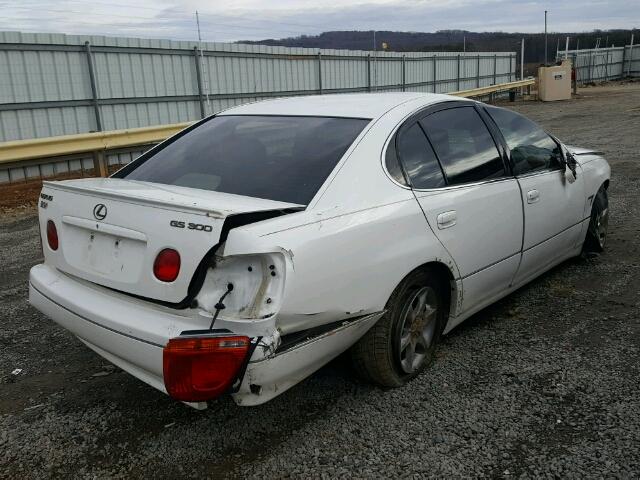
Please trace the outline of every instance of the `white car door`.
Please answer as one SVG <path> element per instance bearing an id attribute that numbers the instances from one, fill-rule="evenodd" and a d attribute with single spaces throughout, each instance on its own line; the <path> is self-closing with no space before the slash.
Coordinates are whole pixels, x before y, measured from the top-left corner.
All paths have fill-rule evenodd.
<path id="1" fill-rule="evenodd" d="M 463 304 L 459 313 L 478 310 L 496 299 L 510 284 L 519 264 L 523 230 L 523 217 L 520 191 L 517 181 L 509 174 L 503 157 L 487 126 L 474 106 L 466 102 L 452 102 L 427 111 L 425 115 L 409 121 L 400 130 L 395 141 L 398 155 L 406 177 L 413 189 L 430 227 L 457 264 L 464 294 Z"/>
<path id="2" fill-rule="evenodd" d="M 517 285 L 523 283 L 542 272 L 574 252 L 580 239 L 585 206 L 584 179 L 579 170 L 576 181 L 570 184 L 565 177 L 564 166 L 560 164 L 561 147 L 548 134 L 532 121 L 514 112 L 504 109 L 486 106 L 486 109 L 499 128 L 509 148 L 513 172 L 521 186 L 525 220 L 522 262 L 513 283 Z"/>

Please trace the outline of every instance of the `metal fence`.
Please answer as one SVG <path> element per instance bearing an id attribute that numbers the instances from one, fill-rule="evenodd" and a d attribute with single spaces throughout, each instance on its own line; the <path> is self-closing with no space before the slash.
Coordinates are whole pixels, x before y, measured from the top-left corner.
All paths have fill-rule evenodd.
<path id="1" fill-rule="evenodd" d="M 557 57 L 558 61 L 566 56 L 571 59 L 576 69 L 576 80 L 578 84 L 605 81 L 623 78 L 629 76 L 640 76 L 640 45 L 628 45 L 623 47 L 617 47 L 605 48 L 562 51 L 558 52 Z"/>
<path id="2" fill-rule="evenodd" d="M 147 126 L 190 121 L 238 104 L 274 97 L 298 95 L 377 91 L 394 91 L 445 92 L 475 88 L 516 80 L 516 57 L 514 52 L 489 53 L 415 52 L 402 53 L 275 47 L 256 45 L 209 43 L 129 38 L 0 32 L 0 142 L 5 141 Z M 12 180 L 23 173 L 0 170 L 0 182 Z M 92 158 L 72 160 L 88 168 L 94 163 Z M 116 158 L 110 158 L 109 163 L 121 162 L 131 156 L 125 152 Z M 70 164 L 68 168 L 77 170 L 78 165 Z"/>

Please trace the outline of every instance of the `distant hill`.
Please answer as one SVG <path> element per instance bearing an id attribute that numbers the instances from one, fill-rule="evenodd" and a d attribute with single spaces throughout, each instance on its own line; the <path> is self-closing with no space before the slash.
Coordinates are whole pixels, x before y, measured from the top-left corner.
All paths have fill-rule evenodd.
<path id="1" fill-rule="evenodd" d="M 432 33 L 424 32 L 410 32 L 376 31 L 376 48 L 381 51 L 383 42 L 387 44 L 389 51 L 462 51 L 465 37 L 466 37 L 466 51 L 520 51 L 520 40 L 525 37 L 525 63 L 539 63 L 544 61 L 544 34 L 492 32 L 475 32 L 460 30 L 443 30 Z M 268 39 L 257 41 L 241 41 L 237 43 L 260 44 L 276 46 L 362 50 L 373 50 L 373 31 L 331 31 L 312 36 L 306 35 L 281 39 Z M 593 48 L 600 38 L 600 47 L 629 45 L 632 32 L 640 44 L 640 31 L 636 29 L 626 30 L 595 31 L 586 33 L 549 33 L 548 38 L 548 57 L 550 61 L 555 57 L 556 47 L 559 39 L 560 49 L 564 49 L 566 36 L 570 37 L 570 49 L 574 49 L 578 40 L 580 48 Z"/>

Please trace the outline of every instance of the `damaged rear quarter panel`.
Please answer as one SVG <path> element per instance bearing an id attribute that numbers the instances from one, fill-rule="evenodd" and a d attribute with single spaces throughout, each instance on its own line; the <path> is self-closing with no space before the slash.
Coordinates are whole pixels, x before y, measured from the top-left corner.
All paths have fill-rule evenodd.
<path id="1" fill-rule="evenodd" d="M 287 267 L 285 287 L 282 304 L 276 321 L 282 335 L 339 320 L 383 310 L 388 299 L 394 289 L 407 274 L 421 264 L 447 257 L 447 253 L 430 231 L 415 199 L 411 197 L 391 204 L 320 220 L 261 236 L 253 235 L 251 225 L 230 232 L 224 250 L 224 256 L 266 252 L 285 252 Z"/>

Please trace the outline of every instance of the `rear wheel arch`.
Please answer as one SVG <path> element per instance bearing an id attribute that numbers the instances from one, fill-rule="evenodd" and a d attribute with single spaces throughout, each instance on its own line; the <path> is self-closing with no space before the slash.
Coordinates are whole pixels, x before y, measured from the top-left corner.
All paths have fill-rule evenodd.
<path id="1" fill-rule="evenodd" d="M 452 268 L 441 260 L 432 260 L 417 266 L 406 274 L 394 287 L 389 297 L 409 278 L 415 273 L 419 271 L 423 271 L 429 275 L 435 277 L 442 289 L 443 299 L 446 305 L 447 311 L 447 318 L 450 317 L 452 312 L 455 314 L 455 309 L 458 302 L 458 288 Z M 445 325 L 441 326 L 444 330 Z"/>
<path id="2" fill-rule="evenodd" d="M 448 322 L 451 298 L 455 284 L 453 274 L 447 265 L 438 261 L 433 261 L 422 264 L 410 271 L 395 287 L 385 305 L 385 313 L 381 318 L 351 349 L 351 356 L 356 373 L 365 380 L 386 387 L 399 387 L 416 376 L 433 361 L 438 341 Z M 410 317 L 411 326 L 407 328 L 407 311 L 415 302 L 415 313 Z M 422 303 L 416 298 L 424 294 L 425 299 Z M 416 317 L 418 309 L 422 313 Z M 416 342 L 422 346 L 419 350 Z M 430 315 L 429 306 L 433 307 Z"/>
<path id="3" fill-rule="evenodd" d="M 443 299 L 445 302 L 449 311 L 451 307 L 452 299 L 455 299 L 456 289 L 455 278 L 452 271 L 445 263 L 438 261 L 430 261 L 418 267 L 414 270 L 421 270 L 426 272 L 431 275 L 434 275 L 442 286 L 442 293 L 445 295 Z M 402 280 L 404 281 L 413 271 Z"/>

